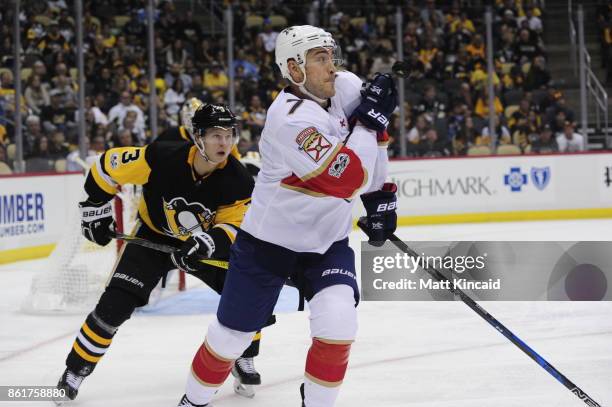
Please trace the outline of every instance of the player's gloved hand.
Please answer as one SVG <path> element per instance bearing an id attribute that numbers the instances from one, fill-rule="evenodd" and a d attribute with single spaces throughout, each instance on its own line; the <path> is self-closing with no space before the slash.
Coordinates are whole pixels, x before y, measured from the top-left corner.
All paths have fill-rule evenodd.
<path id="1" fill-rule="evenodd" d="M 372 81 L 368 82 L 362 92 L 362 98 L 361 102 L 353 112 L 349 120 L 352 124 L 357 120 L 370 129 L 379 132 L 383 132 L 387 127 L 389 123 L 389 119 L 398 104 L 397 93 L 395 85 L 391 75 L 377 73 Z"/>
<path id="2" fill-rule="evenodd" d="M 171 260 L 176 267 L 187 272 L 194 272 L 199 270 L 198 260 L 201 258 L 211 258 L 215 250 L 215 243 L 211 236 L 208 233 L 202 232 L 192 234 L 192 236 L 184 242 L 180 249 L 171 254 Z"/>
<path id="3" fill-rule="evenodd" d="M 387 239 L 395 232 L 397 225 L 397 216 L 396 212 L 397 204 L 397 185 L 394 183 L 385 183 L 381 190 L 361 195 L 362 201 L 366 210 L 367 216 L 359 218 L 358 226 L 368 235 L 370 245 L 381 247 Z"/>
<path id="4" fill-rule="evenodd" d="M 81 232 L 85 238 L 101 246 L 105 246 L 111 241 L 111 237 L 109 235 L 109 231 L 114 228 L 114 222 L 111 202 L 99 203 L 95 203 L 88 201 L 79 202 L 79 206 L 81 214 Z"/>

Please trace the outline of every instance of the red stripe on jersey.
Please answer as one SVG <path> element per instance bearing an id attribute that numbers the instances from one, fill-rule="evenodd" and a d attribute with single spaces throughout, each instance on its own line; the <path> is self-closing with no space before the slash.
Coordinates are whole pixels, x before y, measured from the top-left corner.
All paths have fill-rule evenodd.
<path id="1" fill-rule="evenodd" d="M 327 165 L 323 168 L 319 168 L 315 172 L 304 177 L 304 179 L 300 178 L 294 174 L 282 180 L 281 184 L 291 189 L 295 189 L 300 190 L 308 194 L 319 195 L 332 196 L 340 198 L 350 198 L 364 183 L 366 175 L 359 158 L 353 151 L 343 146 L 339 150 L 331 159 L 326 160 Z"/>
<path id="2" fill-rule="evenodd" d="M 221 359 L 215 355 L 207 348 L 206 343 L 203 343 L 194 357 L 192 364 L 192 370 L 197 378 L 202 382 L 215 386 L 220 386 L 227 378 L 231 370 L 233 362 L 231 361 Z"/>
<path id="3" fill-rule="evenodd" d="M 351 344 L 330 344 L 314 338 L 307 356 L 305 372 L 309 375 L 323 382 L 334 383 L 341 382 L 344 378 L 347 368 Z"/>

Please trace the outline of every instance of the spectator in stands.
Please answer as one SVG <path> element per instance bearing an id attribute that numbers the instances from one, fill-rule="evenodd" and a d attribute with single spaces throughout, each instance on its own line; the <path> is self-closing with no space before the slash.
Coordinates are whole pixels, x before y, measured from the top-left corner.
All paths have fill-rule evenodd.
<path id="1" fill-rule="evenodd" d="M 434 128 L 430 128 L 425 132 L 425 136 L 418 145 L 419 156 L 424 157 L 440 157 L 449 156 L 451 153 L 451 146 L 447 141 L 439 139 L 437 132 Z"/>
<path id="2" fill-rule="evenodd" d="M 30 155 L 26 158 L 35 158 L 52 159 L 49 149 L 49 142 L 47 136 L 43 136 L 38 139 L 35 142 L 33 149 Z"/>
<path id="3" fill-rule="evenodd" d="M 276 43 L 276 39 L 279 33 L 274 31 L 269 19 L 264 20 L 263 31 L 257 35 L 256 44 L 258 49 L 270 54 L 274 51 Z"/>
<path id="4" fill-rule="evenodd" d="M 175 79 L 175 80 L 171 88 L 167 90 L 164 96 L 164 105 L 169 122 L 167 123 L 171 126 L 178 126 L 179 120 L 178 114 L 181 107 L 185 101 L 185 92 L 184 88 L 183 83 L 180 79 Z"/>
<path id="5" fill-rule="evenodd" d="M 533 58 L 539 55 L 543 55 L 543 51 L 537 42 L 537 38 L 527 29 L 523 28 L 519 31 L 517 43 L 515 45 L 515 53 L 518 63 L 522 65 L 531 62 Z"/>
<path id="6" fill-rule="evenodd" d="M 205 87 L 209 90 L 213 98 L 217 98 L 220 96 L 225 98 L 229 83 L 229 79 L 226 74 L 222 70 L 222 66 L 217 61 L 211 66 L 210 70 L 205 73 L 203 82 Z"/>
<path id="7" fill-rule="evenodd" d="M 466 46 L 466 50 L 469 56 L 473 60 L 482 59 L 483 61 L 486 57 L 485 50 L 485 44 L 483 38 L 481 34 L 477 34 L 473 36 L 473 37 L 471 42 Z"/>
<path id="8" fill-rule="evenodd" d="M 32 68 L 32 75 L 36 75 L 40 77 L 41 81 L 41 84 L 46 86 L 49 87 L 50 85 L 50 79 L 49 73 L 45 64 L 40 60 L 37 60 L 33 63 Z"/>
<path id="9" fill-rule="evenodd" d="M 543 128 L 540 134 L 536 137 L 532 143 L 531 152 L 536 153 L 554 153 L 560 151 L 556 140 L 553 136 L 553 132 L 550 126 L 547 123 Z"/>
<path id="10" fill-rule="evenodd" d="M 559 152 L 567 152 L 569 153 L 583 151 L 586 149 L 585 140 L 582 134 L 574 132 L 574 123 L 566 120 L 564 128 L 563 134 L 557 136 L 556 140 L 559 148 Z"/>
<path id="11" fill-rule="evenodd" d="M 190 90 L 192 85 L 191 76 L 183 72 L 183 68 L 179 63 L 174 63 L 170 65 L 169 64 L 170 68 L 164 77 L 166 88 L 171 88 L 176 80 L 179 79 L 183 82 L 183 86 L 186 92 Z"/>
<path id="12" fill-rule="evenodd" d="M 420 14 L 420 18 L 424 24 L 433 21 L 444 21 L 444 17 L 443 12 L 435 6 L 436 0 L 426 0 L 425 4 L 425 8 L 421 10 Z"/>
<path id="13" fill-rule="evenodd" d="M 54 54 L 62 52 L 70 52 L 70 45 L 66 39 L 59 31 L 59 26 L 57 20 L 52 20 L 48 26 L 48 31 L 40 40 L 37 45 L 38 50 L 42 53 L 44 61 L 48 64 L 52 64 Z"/>
<path id="14" fill-rule="evenodd" d="M 508 128 L 501 121 L 499 116 L 495 114 L 494 118 L 495 132 L 497 142 L 496 143 L 497 145 L 504 144 L 512 144 L 511 134 Z M 489 145 L 491 141 L 491 133 L 489 127 L 488 120 L 487 123 L 483 128 L 481 132 L 481 143 L 484 144 Z"/>
<path id="15" fill-rule="evenodd" d="M 138 118 L 136 113 L 132 111 L 128 111 L 121 125 L 118 130 L 121 131 L 125 129 L 129 130 L 132 134 L 135 140 L 137 145 L 143 145 L 147 142 L 145 129 L 137 126 L 136 123 Z"/>
<path id="16" fill-rule="evenodd" d="M 262 130 L 265 123 L 266 115 L 267 111 L 263 106 L 261 102 L 261 98 L 257 95 L 253 95 L 250 100 L 249 105 L 246 110 L 243 114 L 243 120 L 245 125 L 246 123 L 251 134 L 251 140 L 254 141 L 258 140 Z"/>
<path id="17" fill-rule="evenodd" d="M 123 130 L 119 130 L 117 136 L 115 141 L 114 139 L 114 143 L 113 147 L 122 147 L 133 146 L 137 145 L 137 143 L 132 133 L 129 129 L 121 129 Z"/>
<path id="18" fill-rule="evenodd" d="M 69 147 L 67 142 L 66 144 L 64 133 L 61 131 L 55 131 L 51 133 L 49 145 L 48 144 L 49 157 L 54 160 L 65 159 L 69 153 Z"/>
<path id="19" fill-rule="evenodd" d="M 44 136 L 43 129 L 42 131 L 41 121 L 39 117 L 34 115 L 31 115 L 26 118 L 25 125 L 23 132 L 23 138 L 24 156 L 27 156 L 31 154 L 38 140 Z"/>
<path id="20" fill-rule="evenodd" d="M 43 107 L 50 104 L 50 99 L 48 85 L 44 85 L 42 84 L 40 76 L 36 75 L 31 75 L 28 81 L 28 85 L 25 90 L 25 96 L 26 102 L 28 106 L 35 114 L 40 115 Z"/>
<path id="21" fill-rule="evenodd" d="M 409 143 L 414 144 L 418 144 L 421 140 L 425 139 L 425 135 L 427 131 L 433 123 L 432 117 L 425 113 L 420 114 L 416 117 L 415 126 L 409 130 L 406 134 L 406 138 Z"/>
<path id="22" fill-rule="evenodd" d="M 538 89 L 543 89 L 547 87 L 551 81 L 551 77 L 550 73 L 546 67 L 546 62 L 544 56 L 539 55 L 534 58 L 529 70 L 526 75 L 524 85 L 524 89 L 527 91 Z"/>
<path id="23" fill-rule="evenodd" d="M 432 120 L 441 119 L 446 117 L 447 107 L 444 101 L 438 97 L 435 85 L 429 84 L 424 87 L 424 94 L 420 101 L 414 107 L 414 115 L 417 116 L 426 112 L 432 119 Z"/>
<path id="24" fill-rule="evenodd" d="M 519 26 L 522 26 L 523 21 L 525 21 L 529 29 L 539 35 L 541 35 L 543 31 L 543 26 L 542 21 L 539 17 L 535 15 L 536 8 L 534 6 L 525 8 L 525 17 L 519 17 L 518 20 Z"/>
<path id="25" fill-rule="evenodd" d="M 42 109 L 40 118 L 41 118 L 43 126 L 46 132 L 50 132 L 56 130 L 66 131 L 75 124 L 72 120 L 73 116 L 73 109 L 62 106 L 63 96 L 62 92 L 58 89 L 54 89 L 50 91 L 50 104 Z"/>
<path id="26" fill-rule="evenodd" d="M 166 61 L 167 65 L 172 66 L 173 64 L 177 64 L 184 67 L 187 57 L 188 59 L 189 53 L 184 49 L 183 42 L 180 38 L 176 38 L 166 52 Z"/>
<path id="27" fill-rule="evenodd" d="M 135 128 L 144 133 L 145 128 L 144 115 L 140 108 L 132 102 L 132 94 L 128 91 L 121 92 L 120 102 L 111 108 L 108 116 L 109 122 L 113 123 L 117 126 L 120 126 L 123 122 L 128 112 L 135 112 L 136 116 L 136 119 L 134 124 Z"/>
<path id="28" fill-rule="evenodd" d="M 454 137 L 451 141 L 452 149 L 454 155 L 461 156 L 466 155 L 469 148 L 474 145 L 479 138 L 476 132 L 473 119 L 470 115 L 466 115 L 464 123 L 460 130 Z"/>
<path id="29" fill-rule="evenodd" d="M 385 73 L 392 73 L 392 67 L 396 60 L 392 55 L 393 55 L 392 49 L 382 48 L 379 52 L 378 56 L 375 57 L 372 66 L 370 70 L 370 76 L 373 76 L 376 72 Z"/>
<path id="30" fill-rule="evenodd" d="M 474 109 L 474 113 L 482 118 L 487 118 L 489 114 L 489 100 L 487 87 L 483 87 L 478 96 Z M 494 101 L 494 106 L 495 114 L 500 116 L 503 112 L 504 108 L 499 97 L 495 94 Z"/>

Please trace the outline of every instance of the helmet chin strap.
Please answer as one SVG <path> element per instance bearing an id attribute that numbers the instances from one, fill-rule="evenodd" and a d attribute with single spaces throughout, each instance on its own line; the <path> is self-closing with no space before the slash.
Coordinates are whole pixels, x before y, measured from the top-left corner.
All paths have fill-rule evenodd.
<path id="1" fill-rule="evenodd" d="M 195 143 L 194 143 L 200 154 L 206 162 L 210 162 L 211 164 L 216 165 L 220 164 L 223 161 L 214 161 L 210 158 L 206 152 L 204 143 L 202 137 L 198 137 L 197 139 L 196 137 Z"/>
<path id="2" fill-rule="evenodd" d="M 323 104 L 327 103 L 327 99 L 322 99 L 316 96 L 307 90 L 305 86 L 306 80 L 306 70 L 301 67 L 299 67 L 302 72 L 304 76 L 304 80 L 299 83 L 295 82 L 292 78 L 290 78 L 291 82 L 297 86 L 301 92 L 309 97 L 318 103 L 323 105 Z"/>

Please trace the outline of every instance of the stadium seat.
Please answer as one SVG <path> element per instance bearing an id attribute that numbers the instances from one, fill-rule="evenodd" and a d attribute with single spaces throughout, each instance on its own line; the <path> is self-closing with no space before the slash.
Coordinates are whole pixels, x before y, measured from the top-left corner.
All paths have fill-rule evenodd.
<path id="1" fill-rule="evenodd" d="M 131 19 L 131 17 L 130 16 L 122 15 L 117 15 L 119 16 L 115 16 L 113 20 L 116 27 L 121 28 L 123 28 Z"/>
<path id="2" fill-rule="evenodd" d="M 54 166 L 56 172 L 66 172 L 67 166 L 67 161 L 64 159 L 60 159 L 55 161 Z"/>
<path id="3" fill-rule="evenodd" d="M 44 15 L 37 15 L 33 17 L 34 21 L 39 23 L 46 27 L 48 26 L 51 21 L 51 20 L 48 16 Z"/>
<path id="4" fill-rule="evenodd" d="M 501 145 L 497 147 L 496 155 L 519 155 L 522 153 L 519 147 L 513 144 L 504 144 L 506 145 Z"/>
<path id="5" fill-rule="evenodd" d="M 287 27 L 288 26 L 288 22 L 286 17 L 281 15 L 271 15 L 269 18 L 271 24 L 273 28 L 279 28 L 283 29 Z"/>
<path id="6" fill-rule="evenodd" d="M 7 157 L 9 161 L 13 161 L 15 160 L 16 152 L 16 145 L 14 144 L 9 144 L 7 148 Z"/>
<path id="7" fill-rule="evenodd" d="M 246 24 L 246 28 L 261 27 L 263 26 L 264 18 L 258 15 L 250 15 L 248 16 L 247 16 L 245 24 Z"/>
<path id="8" fill-rule="evenodd" d="M 8 175 L 12 174 L 12 170 L 10 168 L 6 163 L 2 162 L 0 162 L 0 175 Z"/>
<path id="9" fill-rule="evenodd" d="M 30 68 L 24 68 L 22 69 L 21 70 L 21 77 L 22 81 L 27 81 L 30 77 L 32 73 L 32 69 Z"/>
<path id="10" fill-rule="evenodd" d="M 362 29 L 366 22 L 367 21 L 365 17 L 355 17 L 350 19 L 350 25 L 358 29 Z"/>
<path id="11" fill-rule="evenodd" d="M 492 154 L 491 149 L 487 146 L 482 145 L 480 146 L 476 146 L 470 147 L 467 151 L 467 155 L 470 156 L 477 156 L 490 155 Z"/>

